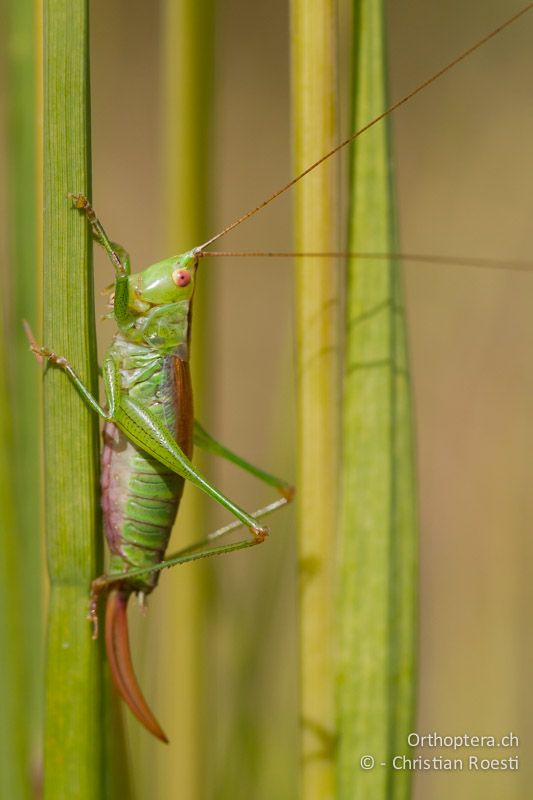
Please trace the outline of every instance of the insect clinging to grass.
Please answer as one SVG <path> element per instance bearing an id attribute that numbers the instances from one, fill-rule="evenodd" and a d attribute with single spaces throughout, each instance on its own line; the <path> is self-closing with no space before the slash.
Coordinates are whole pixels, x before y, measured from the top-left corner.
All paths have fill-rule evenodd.
<path id="1" fill-rule="evenodd" d="M 107 410 L 89 392 L 68 362 L 45 347 L 38 346 L 29 333 L 32 349 L 39 358 L 45 358 L 66 372 L 88 405 L 104 419 L 101 482 L 104 529 L 111 553 L 110 574 L 94 581 L 90 615 L 96 630 L 98 594 L 108 587 L 106 607 L 106 649 L 115 686 L 135 715 L 158 738 L 167 742 L 165 734 L 146 703 L 135 678 L 130 657 L 126 614 L 129 597 L 135 592 L 143 599 L 157 584 L 158 572 L 149 570 L 163 559 L 186 479 L 215 499 L 252 532 L 252 543 L 261 543 L 269 531 L 226 497 L 195 468 L 190 460 L 194 443 L 223 455 L 278 489 L 286 502 L 292 498 L 293 488 L 286 483 L 252 466 L 219 444 L 194 420 L 188 355 L 196 272 L 201 253 L 199 249 L 166 259 L 135 275 L 130 275 L 129 257 L 122 247 L 110 241 L 87 199 L 81 195 L 69 195 L 75 207 L 83 211 L 92 227 L 94 238 L 107 252 L 115 268 L 113 311 L 118 330 L 104 360 L 103 373 Z M 142 575 L 128 576 L 130 570 L 145 570 Z"/>
<path id="2" fill-rule="evenodd" d="M 257 523 L 257 517 L 242 510 L 225 496 L 196 469 L 191 460 L 193 443 L 224 456 L 279 490 L 285 503 L 293 497 L 291 485 L 250 465 L 218 443 L 194 420 L 189 361 L 193 298 L 199 261 L 209 253 L 206 248 L 294 185 L 301 178 L 445 72 L 488 39 L 487 37 L 356 133 L 351 136 L 249 212 L 198 247 L 152 265 L 132 276 L 127 252 L 108 238 L 88 199 L 80 194 L 69 195 L 74 207 L 86 215 L 96 241 L 106 250 L 115 270 L 113 314 L 118 330 L 102 366 L 107 407 L 103 407 L 84 385 L 71 365 L 63 358 L 30 338 L 34 354 L 65 370 L 88 406 L 104 420 L 102 463 L 102 502 L 105 532 L 111 553 L 108 575 L 94 581 L 90 615 L 95 625 L 99 592 L 106 590 L 106 649 L 116 687 L 128 706 L 147 729 L 164 742 L 166 736 L 149 708 L 136 681 L 130 657 L 126 613 L 129 598 L 133 592 L 143 597 L 154 590 L 186 479 L 221 504 L 252 532 L 252 543 L 261 543 L 269 531 Z"/>

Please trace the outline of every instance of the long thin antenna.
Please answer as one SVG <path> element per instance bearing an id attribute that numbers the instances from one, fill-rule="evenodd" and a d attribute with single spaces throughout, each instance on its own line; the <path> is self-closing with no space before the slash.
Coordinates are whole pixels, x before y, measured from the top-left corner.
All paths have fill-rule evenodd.
<path id="1" fill-rule="evenodd" d="M 520 260 L 501 260 L 484 257 L 469 257 L 397 252 L 344 252 L 340 251 L 330 252 L 258 251 L 200 251 L 199 256 L 203 258 L 212 257 L 227 257 L 236 258 L 240 257 L 291 258 L 317 258 L 321 257 L 342 258 L 356 258 L 362 260 L 398 260 L 439 265 L 462 266 L 484 269 L 498 269 L 523 272 L 533 272 L 533 262 Z"/>
<path id="2" fill-rule="evenodd" d="M 260 211 L 278 197 L 290 189 L 311 171 L 330 158 L 372 127 L 402 106 L 423 90 L 472 54 L 486 43 L 515 22 L 533 8 L 533 3 L 528 3 L 526 6 L 478 41 L 406 95 L 360 129 L 355 132 L 319 159 L 313 163 L 288 183 L 269 196 L 258 205 L 247 212 L 198 247 L 196 251 L 201 251 L 241 224 Z"/>

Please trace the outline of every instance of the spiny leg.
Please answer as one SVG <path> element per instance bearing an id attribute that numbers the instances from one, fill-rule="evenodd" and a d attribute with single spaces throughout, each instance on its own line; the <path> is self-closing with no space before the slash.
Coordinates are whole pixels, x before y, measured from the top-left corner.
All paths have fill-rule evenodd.
<path id="1" fill-rule="evenodd" d="M 134 673 L 129 646 L 126 609 L 131 590 L 123 582 L 138 574 L 142 574 L 152 570 L 136 569 L 124 574 L 102 576 L 92 583 L 90 619 L 93 623 L 93 637 L 96 638 L 98 621 L 97 614 L 98 597 L 103 590 L 107 590 L 105 635 L 108 658 L 115 687 L 137 718 L 151 733 L 164 742 L 169 741 L 145 700 Z M 233 522 L 209 535 L 204 541 L 175 554 L 160 564 L 159 569 L 209 556 L 226 553 L 255 545 L 262 540 L 251 539 L 205 550 L 198 550 L 229 531 L 242 526 L 241 522 Z M 255 519 L 262 517 L 289 501 L 285 498 L 281 498 L 275 502 L 253 513 Z"/>
<path id="2" fill-rule="evenodd" d="M 148 574 L 178 565 L 213 556 L 221 555 L 254 546 L 261 543 L 263 539 L 252 538 L 214 547 L 211 546 L 214 541 L 246 525 L 240 521 L 236 520 L 215 530 L 199 541 L 168 555 L 165 559 L 158 564 L 150 567 L 132 569 L 125 573 L 120 573 L 103 575 L 93 581 L 92 586 L 92 607 L 95 613 L 99 596 L 103 591 L 114 585 L 119 584 L 126 579 Z M 291 502 L 283 497 L 254 512 L 250 515 L 257 520 L 263 518 Z M 94 623 L 95 618 L 91 617 Z"/>
<path id="3" fill-rule="evenodd" d="M 236 465 L 265 483 L 276 488 L 285 499 L 289 502 L 293 499 L 295 492 L 294 487 L 283 480 L 266 472 L 247 461 L 220 443 L 209 434 L 197 420 L 194 421 L 194 441 L 196 445 L 213 454 L 223 458 Z"/>
<path id="4" fill-rule="evenodd" d="M 105 633 L 108 658 L 115 687 L 138 719 L 151 733 L 164 742 L 168 740 L 157 720 L 146 702 L 135 676 L 130 654 L 126 610 L 131 590 L 124 587 L 124 581 L 138 575 L 211 556 L 224 554 L 256 545 L 262 540 L 250 539 L 199 551 L 215 539 L 243 526 L 241 522 L 235 521 L 211 533 L 203 541 L 173 554 L 154 568 L 130 570 L 126 573 L 104 575 L 93 581 L 91 588 L 90 611 L 88 617 L 93 622 L 93 639 L 98 637 L 98 623 L 97 608 L 100 595 L 103 591 L 107 591 Z M 289 502 L 286 498 L 281 498 L 268 506 L 253 512 L 252 516 L 256 519 L 263 517 Z"/>
<path id="5" fill-rule="evenodd" d="M 105 411 L 89 391 L 68 361 L 51 350 L 37 343 L 27 322 L 25 326 L 32 351 L 36 354 L 39 360 L 45 358 L 65 371 L 89 406 L 105 420 L 116 423 L 124 432 L 129 439 L 161 463 L 191 482 L 218 502 L 248 527 L 258 541 L 262 541 L 268 534 L 268 530 L 257 525 L 253 517 L 231 501 L 201 474 L 178 446 L 171 433 L 150 411 L 127 395 L 121 394 L 119 371 L 112 357 L 107 358 L 104 364 L 104 385 L 109 411 Z"/>
<path id="6" fill-rule="evenodd" d="M 124 582 L 136 575 L 150 570 L 130 570 L 127 574 L 105 575 L 93 582 L 89 618 L 93 623 L 93 637 L 96 638 L 98 630 L 97 606 L 100 593 L 105 589 L 107 593 L 105 634 L 106 640 L 106 649 L 111 669 L 111 673 L 116 689 L 140 722 L 155 736 L 163 742 L 168 742 L 167 737 L 148 705 L 136 679 L 130 653 L 127 620 L 127 604 L 132 591 Z M 181 551 L 160 564 L 161 568 L 198 559 L 242 549 L 258 544 L 262 540 L 251 539 L 205 550 L 198 550 L 229 531 L 242 526 L 241 522 L 234 522 L 219 529 L 211 534 L 201 543 Z M 254 520 L 262 517 L 289 501 L 284 497 L 253 513 Z"/>
<path id="7" fill-rule="evenodd" d="M 204 477 L 181 450 L 170 432 L 155 416 L 149 409 L 141 405 L 128 395 L 121 395 L 116 405 L 116 410 L 113 416 L 113 420 L 132 442 L 163 464 L 202 490 L 230 512 L 248 527 L 256 538 L 262 541 L 268 534 L 268 530 L 258 526 L 252 516 L 235 504 Z M 104 383 L 108 394 L 107 377 Z"/>

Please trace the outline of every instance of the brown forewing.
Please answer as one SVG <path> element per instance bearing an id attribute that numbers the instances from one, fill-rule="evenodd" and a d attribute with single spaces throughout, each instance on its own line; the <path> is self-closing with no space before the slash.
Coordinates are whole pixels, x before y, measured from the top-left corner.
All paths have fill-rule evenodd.
<path id="1" fill-rule="evenodd" d="M 189 362 L 182 360 L 178 357 L 174 357 L 174 375 L 176 406 L 176 440 L 179 446 L 189 458 L 192 456 L 193 444 L 193 431 L 194 419 L 193 406 L 192 387 Z"/>

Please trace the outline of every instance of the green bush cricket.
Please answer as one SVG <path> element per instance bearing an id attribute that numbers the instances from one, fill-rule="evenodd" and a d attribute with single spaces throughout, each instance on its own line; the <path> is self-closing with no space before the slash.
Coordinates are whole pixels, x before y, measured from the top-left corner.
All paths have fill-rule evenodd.
<path id="1" fill-rule="evenodd" d="M 105 421 L 102 463 L 102 499 L 106 536 L 111 549 L 110 574 L 94 581 L 90 615 L 95 625 L 98 593 L 107 588 L 106 647 L 116 687 L 139 720 L 156 736 L 166 742 L 163 731 L 144 700 L 134 676 L 129 652 L 126 609 L 131 592 L 146 596 L 156 585 L 158 572 L 167 562 L 162 561 L 186 478 L 225 507 L 252 532 L 251 545 L 263 541 L 268 529 L 258 526 L 256 516 L 246 513 L 221 493 L 190 462 L 193 442 L 230 459 L 276 488 L 283 494 L 279 505 L 291 499 L 293 491 L 288 484 L 251 466 L 218 444 L 194 421 L 188 359 L 191 326 L 191 307 L 198 264 L 208 246 L 267 205 L 321 163 L 450 69 L 516 18 L 515 16 L 397 103 L 268 198 L 201 246 L 153 265 L 135 276 L 130 275 L 129 259 L 124 249 L 110 241 L 86 197 L 71 194 L 74 207 L 86 214 L 97 242 L 105 249 L 115 268 L 114 315 L 119 331 L 105 358 L 103 370 L 107 410 L 89 393 L 67 361 L 32 341 L 33 352 L 65 370 L 86 402 Z"/>
<path id="2" fill-rule="evenodd" d="M 168 740 L 147 705 L 135 679 L 130 659 L 126 611 L 132 591 L 144 598 L 157 584 L 158 572 L 151 569 L 162 562 L 186 478 L 215 499 L 252 531 L 251 545 L 262 542 L 269 531 L 221 493 L 190 462 L 193 443 L 222 455 L 278 489 L 283 497 L 282 504 L 292 498 L 293 490 L 287 483 L 252 466 L 213 440 L 199 424 L 194 422 L 188 353 L 195 275 L 202 250 L 195 250 L 157 263 L 135 276 L 130 276 L 129 257 L 123 248 L 110 241 L 87 199 L 81 195 L 70 195 L 73 205 L 86 214 L 96 240 L 107 252 L 115 268 L 114 315 L 119 330 L 105 357 L 103 373 L 107 410 L 91 395 L 69 363 L 48 349 L 36 344 L 28 331 L 33 350 L 39 358 L 45 358 L 66 372 L 86 402 L 104 421 L 101 482 L 104 529 L 111 552 L 110 574 L 94 581 L 89 615 L 97 631 L 97 609 L 99 592 L 108 587 L 106 611 L 106 646 L 115 685 L 138 719 L 159 739 Z"/>

